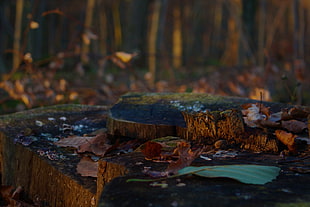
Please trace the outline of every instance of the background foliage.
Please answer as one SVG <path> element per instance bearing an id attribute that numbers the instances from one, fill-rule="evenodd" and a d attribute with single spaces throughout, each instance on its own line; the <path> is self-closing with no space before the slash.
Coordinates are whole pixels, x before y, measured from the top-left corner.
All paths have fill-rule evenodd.
<path id="1" fill-rule="evenodd" d="M 0 5 L 0 39 L 1 107 L 2 113 L 42 105 L 73 102 L 91 104 L 112 104 L 120 94 L 130 90 L 150 91 L 203 92 L 241 96 L 276 101 L 281 101 L 302 104 L 310 104 L 309 87 L 309 71 L 308 66 L 310 58 L 309 36 L 310 8 L 310 0 L 219 0 L 215 1 L 195 0 L 70 0 L 63 1 L 55 0 L 1 0 Z M 128 53 L 120 53 L 116 54 L 117 50 Z"/>

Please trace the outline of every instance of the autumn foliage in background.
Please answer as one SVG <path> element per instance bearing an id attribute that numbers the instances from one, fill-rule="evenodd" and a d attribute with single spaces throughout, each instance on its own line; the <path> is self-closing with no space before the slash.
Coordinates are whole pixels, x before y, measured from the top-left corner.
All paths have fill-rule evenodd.
<path id="1" fill-rule="evenodd" d="M 82 1 L 56 1 L 3 0 L 0 4 L 1 21 L 0 26 L 0 75 L 0 113 L 6 113 L 34 107 L 65 103 L 98 104 L 113 104 L 121 94 L 132 91 L 177 92 L 194 92 L 230 95 L 297 104 L 309 104 L 310 75 L 308 65 L 310 60 L 309 41 L 307 37 L 310 32 L 307 26 L 310 21 L 310 2 L 306 0 L 259 0 L 247 1 L 235 0 L 207 1 L 201 0 L 193 1 L 185 0 L 157 1 L 135 0 L 123 1 L 119 0 L 111 1 L 92 0 Z"/>

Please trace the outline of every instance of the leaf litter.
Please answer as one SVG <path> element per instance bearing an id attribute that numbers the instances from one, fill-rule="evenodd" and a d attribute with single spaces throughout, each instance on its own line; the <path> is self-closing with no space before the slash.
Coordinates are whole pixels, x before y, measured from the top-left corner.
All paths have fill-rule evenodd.
<path id="1" fill-rule="evenodd" d="M 179 158 L 177 161 L 170 162 L 166 170 L 162 171 L 153 171 L 148 168 L 144 170 L 144 173 L 153 179 L 128 179 L 127 182 L 153 182 L 161 180 L 168 178 L 172 178 L 184 175 L 192 174 L 208 178 L 220 177 L 231 178 L 247 184 L 264 184 L 271 181 L 277 177 L 280 171 L 280 168 L 272 166 L 252 165 L 233 165 L 211 166 L 204 166 L 196 167 L 190 166 L 193 161 L 202 154 L 205 148 L 202 147 L 192 151 L 189 143 L 185 142 L 179 142 L 177 146 L 176 151 L 178 152 Z"/>
<path id="2" fill-rule="evenodd" d="M 286 146 L 291 153 L 296 154 L 297 152 L 298 144 L 296 140 L 300 136 L 296 135 L 302 133 L 307 130 L 310 131 L 309 126 L 309 120 L 305 120 L 310 114 L 310 109 L 306 107 L 305 108 L 297 107 L 297 106 L 290 109 L 283 109 L 280 112 L 272 113 L 269 108 L 260 103 L 254 104 L 243 104 L 242 107 L 243 108 L 242 112 L 244 121 L 247 126 L 254 128 L 273 129 L 275 137 Z M 301 143 L 305 147 L 308 142 Z"/>
<path id="3" fill-rule="evenodd" d="M 149 168 L 145 168 L 143 172 L 153 178 L 149 179 L 128 179 L 127 182 L 135 181 L 142 182 L 152 182 L 169 178 L 190 174 L 209 178 L 218 177 L 222 177 L 231 178 L 247 184 L 265 184 L 275 179 L 279 174 L 281 168 L 273 166 L 253 165 L 230 165 L 208 166 L 200 166 L 198 167 L 190 166 L 193 161 L 199 156 L 208 161 L 212 159 L 201 154 L 204 150 L 203 147 L 192 151 L 188 142 L 179 142 L 174 153 L 177 152 L 178 158 L 176 161 L 166 160 L 170 163 L 165 171 L 153 171 Z M 309 125 L 305 119 L 310 115 L 309 110 L 295 107 L 288 110 L 284 108 L 281 112 L 272 113 L 269 108 L 260 103 L 254 104 L 251 103 L 242 105 L 243 110 L 242 111 L 244 122 L 246 125 L 252 128 L 259 128 L 268 129 L 274 132 L 273 136 L 286 146 L 290 152 L 294 154 L 297 153 L 297 140 L 308 140 L 302 144 L 307 146 L 309 138 L 300 138 L 295 134 L 304 132 L 309 129 Z M 162 145 L 149 142 L 148 147 L 144 148 L 143 152 L 147 159 L 153 159 L 154 162 L 158 157 L 162 157 Z M 238 155 L 238 152 L 218 150 L 214 155 L 214 158 L 229 155 L 228 157 L 232 158 Z M 291 167 L 290 170 L 298 172 L 307 173 L 310 171 L 304 167 Z"/>
<path id="4" fill-rule="evenodd" d="M 141 150 L 147 160 L 168 162 L 169 164 L 165 171 L 152 171 L 148 168 L 144 169 L 144 173 L 152 177 L 152 179 L 130 179 L 127 181 L 151 181 L 191 174 L 204 177 L 225 177 L 235 179 L 243 183 L 252 184 L 264 184 L 271 181 L 276 178 L 281 168 L 271 166 L 251 165 L 234 165 L 212 166 L 206 166 L 194 167 L 189 165 L 198 157 L 203 155 L 204 147 L 199 147 L 193 150 L 188 142 L 184 141 L 177 142 L 176 146 L 173 150 L 168 152 L 164 150 L 168 145 L 164 142 L 154 142 L 150 141 L 145 143 Z M 244 122 L 250 127 L 263 128 L 269 127 L 275 129 L 274 134 L 277 139 L 287 146 L 290 152 L 296 152 L 296 145 L 295 141 L 298 136 L 292 133 L 300 133 L 308 129 L 306 122 L 302 120 L 309 115 L 309 112 L 298 108 L 293 108 L 289 110 L 284 109 L 280 112 L 275 113 L 271 113 L 269 108 L 258 103 L 256 104 L 249 104 L 243 105 Z M 131 152 L 133 147 L 142 144 L 133 140 L 119 144 L 112 145 L 105 132 L 101 132 L 94 136 L 84 136 L 72 135 L 61 139 L 57 141 L 57 138 L 53 141 L 56 146 L 74 148 L 77 153 L 90 153 L 103 158 L 110 150 L 117 149 L 121 150 L 126 148 L 125 153 Z M 98 163 L 86 155 L 82 157 L 76 168 L 77 172 L 82 176 L 97 177 Z M 26 146 L 33 142 L 31 135 L 27 136 L 21 134 L 14 140 Z M 214 154 L 213 158 L 219 157 L 231 158 L 235 157 L 238 153 L 220 150 Z M 56 160 L 60 158 L 51 151 L 41 151 L 40 156 L 46 156 L 51 160 Z M 62 124 L 63 133 L 67 132 L 72 133 L 74 129 L 71 125 Z M 291 169 L 296 171 L 308 173 L 309 171 L 302 168 L 298 168 L 292 167 Z M 205 160 L 212 160 L 210 158 Z"/>

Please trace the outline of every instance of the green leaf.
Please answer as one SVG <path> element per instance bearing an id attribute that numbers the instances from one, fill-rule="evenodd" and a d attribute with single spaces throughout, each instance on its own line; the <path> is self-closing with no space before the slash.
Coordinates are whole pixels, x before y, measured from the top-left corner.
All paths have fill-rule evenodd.
<path id="1" fill-rule="evenodd" d="M 241 182 L 249 184 L 264 184 L 271 181 L 277 177 L 279 173 L 280 168 L 272 166 L 250 165 L 223 165 L 221 166 L 205 166 L 197 167 L 189 166 L 191 167 L 186 167 L 178 171 L 178 175 L 193 174 L 204 177 L 223 177 L 235 179 Z"/>

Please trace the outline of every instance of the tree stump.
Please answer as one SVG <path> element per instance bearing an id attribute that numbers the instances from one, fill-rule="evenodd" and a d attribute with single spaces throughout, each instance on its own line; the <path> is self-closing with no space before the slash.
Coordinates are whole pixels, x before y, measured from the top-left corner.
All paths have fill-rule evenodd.
<path id="1" fill-rule="evenodd" d="M 248 129 L 243 123 L 240 111 L 240 105 L 244 103 L 254 103 L 258 101 L 231 97 L 223 97 L 204 94 L 185 94 L 129 93 L 120 98 L 119 102 L 110 109 L 103 106 L 66 105 L 41 108 L 4 116 L 0 116 L 0 156 L 2 185 L 22 186 L 29 198 L 36 201 L 42 206 L 129 206 L 133 205 L 144 206 L 203 206 L 207 204 L 211 206 L 225 206 L 229 205 L 250 206 L 280 206 L 285 204 L 296 205 L 309 205 L 310 200 L 308 186 L 303 184 L 310 182 L 310 177 L 305 166 L 310 164 L 306 150 L 304 157 L 288 157 L 284 160 L 277 154 L 268 154 L 262 152 L 275 152 L 278 143 L 272 143 L 266 132 L 259 129 Z M 97 178 L 81 176 L 75 168 L 83 155 L 72 154 L 72 150 L 55 146 L 52 140 L 58 134 L 65 133 L 66 125 L 71 125 L 79 134 L 89 133 L 106 127 L 111 139 L 138 138 L 143 141 L 164 136 L 178 136 L 193 142 L 197 141 L 212 144 L 220 139 L 225 139 L 228 143 L 250 151 L 239 150 L 234 157 L 213 157 L 208 161 L 198 157 L 192 164 L 196 166 L 207 165 L 247 164 L 271 165 L 281 167 L 281 172 L 277 179 L 262 186 L 254 185 L 246 185 L 230 179 L 210 179 L 191 176 L 185 176 L 159 181 L 168 184 L 166 188 L 154 187 L 148 182 L 139 183 L 126 181 L 130 178 L 149 178 L 141 172 L 146 168 L 157 171 L 164 171 L 169 163 L 160 163 L 147 160 L 141 152 L 136 151 L 125 154 L 110 154 L 98 160 Z M 16 143 L 16 139 L 22 134 L 30 131 L 36 135 L 37 140 L 29 145 Z M 274 111 L 291 106 L 277 103 L 263 103 Z M 303 159 L 301 171 L 299 159 Z M 252 153 L 257 150 L 262 153 Z M 83 130 L 79 131 L 80 126 Z"/>
<path id="2" fill-rule="evenodd" d="M 107 123 L 108 133 L 114 136 L 138 138 L 149 140 L 160 137 L 169 136 L 175 136 L 192 141 L 202 141 L 207 144 L 214 144 L 218 139 L 223 139 L 227 140 L 229 144 L 248 150 L 259 152 L 264 152 L 279 153 L 278 141 L 274 137 L 270 138 L 263 130 L 252 130 L 245 127 L 241 113 L 241 105 L 248 103 L 256 103 L 260 101 L 243 98 L 233 97 L 228 97 L 206 94 L 183 93 L 179 94 L 171 93 L 128 93 L 120 98 L 120 99 L 111 109 L 109 114 Z M 285 104 L 268 102 L 261 102 L 267 107 L 276 112 L 284 108 L 289 108 L 293 106 Z"/>
<path id="3" fill-rule="evenodd" d="M 2 185 L 18 186 L 22 186 L 28 197 L 42 206 L 97 206 L 97 187 L 95 178 L 87 177 L 83 177 L 76 172 L 76 165 L 80 161 L 80 157 L 72 153 L 64 148 L 60 148 L 52 144 L 53 135 L 60 133 L 64 124 L 74 124 L 77 126 L 85 126 L 86 132 L 99 128 L 105 127 L 106 123 L 107 107 L 72 105 L 61 105 L 30 110 L 0 117 L 0 151 L 1 173 Z M 19 143 L 14 143 L 16 138 L 23 132 L 30 130 L 39 136 L 37 140 L 28 146 L 25 146 Z M 44 133 L 46 136 L 40 136 Z"/>

